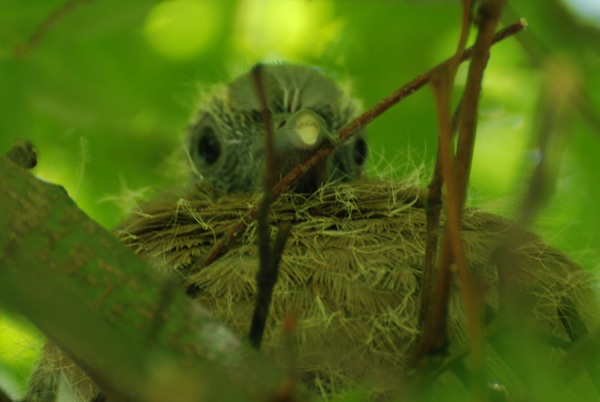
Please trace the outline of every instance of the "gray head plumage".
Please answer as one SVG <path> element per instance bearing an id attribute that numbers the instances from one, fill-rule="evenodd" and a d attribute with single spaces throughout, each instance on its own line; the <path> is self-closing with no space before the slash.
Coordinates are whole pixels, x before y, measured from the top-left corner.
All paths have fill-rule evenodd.
<path id="1" fill-rule="evenodd" d="M 261 187 L 265 164 L 264 126 L 262 118 L 262 109 L 252 76 L 248 73 L 221 88 L 203 101 L 199 111 L 189 128 L 189 152 L 196 169 L 210 185 L 225 192 L 254 191 Z M 328 140 L 340 129 L 351 121 L 359 112 L 358 103 L 321 71 L 306 66 L 282 64 L 262 66 L 262 74 L 265 92 L 272 118 L 277 176 L 281 177 L 303 160 L 323 142 Z M 297 186 L 295 191 L 306 192 L 313 191 L 319 185 L 330 180 L 345 181 L 357 178 L 361 175 L 367 154 L 366 135 L 363 131 L 336 150 L 328 159 L 309 171 Z"/>

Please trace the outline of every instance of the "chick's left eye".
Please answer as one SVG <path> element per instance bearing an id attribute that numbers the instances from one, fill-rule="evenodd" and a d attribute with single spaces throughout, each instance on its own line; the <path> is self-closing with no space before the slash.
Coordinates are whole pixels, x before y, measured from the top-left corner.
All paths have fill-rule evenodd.
<path id="1" fill-rule="evenodd" d="M 353 154 L 354 160 L 357 165 L 361 166 L 366 162 L 368 148 L 366 142 L 363 138 L 359 138 L 355 141 L 354 145 Z"/>
<path id="2" fill-rule="evenodd" d="M 204 164 L 209 166 L 214 164 L 218 160 L 221 153 L 221 148 L 219 140 L 216 135 L 213 129 L 209 127 L 207 127 L 202 130 L 197 145 L 197 151 L 199 158 Z"/>

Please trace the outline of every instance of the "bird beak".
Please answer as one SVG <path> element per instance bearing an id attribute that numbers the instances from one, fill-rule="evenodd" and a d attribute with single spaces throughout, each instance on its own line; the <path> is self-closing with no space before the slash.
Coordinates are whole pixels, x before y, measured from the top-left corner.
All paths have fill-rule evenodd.
<path id="1" fill-rule="evenodd" d="M 293 114 L 284 116 L 277 116 L 274 120 L 276 129 L 273 140 L 275 159 L 275 164 L 281 178 L 302 161 L 331 136 L 328 130 L 326 122 L 320 115 L 309 109 L 301 109 Z M 317 189 L 319 185 L 328 180 L 332 164 L 326 158 L 305 174 L 296 188 L 296 192 L 311 192 Z"/>
<path id="2" fill-rule="evenodd" d="M 330 135 L 327 129 L 327 124 L 321 116 L 309 109 L 303 109 L 291 115 L 277 116 L 278 117 L 275 121 L 276 126 L 280 126 L 276 130 L 274 137 L 274 149 L 283 153 L 301 150 L 313 150 L 317 148 L 323 140 L 327 139 Z"/>

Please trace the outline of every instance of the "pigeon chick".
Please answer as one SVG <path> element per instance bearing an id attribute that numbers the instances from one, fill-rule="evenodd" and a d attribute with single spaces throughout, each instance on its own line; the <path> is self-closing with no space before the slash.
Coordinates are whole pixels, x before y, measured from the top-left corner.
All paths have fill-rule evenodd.
<path id="1" fill-rule="evenodd" d="M 262 108 L 251 72 L 235 80 L 204 100 L 196 117 L 189 128 L 189 153 L 194 165 L 193 170 L 201 174 L 208 184 L 227 193 L 239 191 L 253 191 L 260 188 L 265 167 L 265 128 L 262 116 Z M 263 66 L 261 70 L 265 93 L 274 131 L 273 140 L 276 176 L 280 178 L 301 162 L 323 142 L 331 140 L 337 131 L 349 123 L 359 113 L 359 103 L 321 71 L 307 66 L 282 64 Z M 305 174 L 296 188 L 297 192 L 311 193 L 321 184 L 333 180 L 342 182 L 357 178 L 361 175 L 367 156 L 366 132 L 362 131 L 348 141 L 331 155 Z"/>
<path id="2" fill-rule="evenodd" d="M 193 180 L 197 183 L 199 174 L 203 179 L 201 183 L 226 193 L 258 191 L 261 187 L 265 166 L 265 130 L 261 107 L 253 77 L 248 73 L 218 89 L 203 101 L 189 129 L 188 154 L 192 162 Z M 262 66 L 262 79 L 274 130 L 274 150 L 276 177 L 282 177 L 324 142 L 331 140 L 337 131 L 351 121 L 359 113 L 359 103 L 321 71 L 307 66 L 282 64 Z M 50 342 L 45 345 L 42 359 L 31 377 L 25 401 L 85 401 L 100 400 L 104 397 L 93 381 L 55 345 Z M 305 174 L 295 188 L 298 193 L 312 192 L 325 182 L 334 181 L 344 182 L 360 177 L 367 157 L 366 132 L 363 130 Z"/>
<path id="3" fill-rule="evenodd" d="M 363 131 L 332 153 L 329 158 L 309 171 L 293 192 L 285 193 L 271 205 L 273 231 L 278 222 L 290 222 L 290 236 L 283 251 L 261 351 L 276 363 L 293 371 L 295 377 L 324 398 L 343 400 L 345 391 L 366 387 L 365 399 L 381 400 L 402 394 L 404 377 L 420 333 L 419 315 L 423 269 L 427 238 L 427 214 L 420 190 L 401 180 L 352 180 L 361 176 L 367 153 L 366 135 Z M 204 100 L 189 129 L 188 151 L 196 184 L 185 191 L 163 195 L 141 206 L 114 233 L 122 242 L 160 269 L 181 274 L 187 284 L 200 289 L 194 297 L 242 338 L 248 333 L 257 293 L 256 276 L 259 260 L 256 244 L 256 222 L 250 222 L 221 257 L 206 267 L 201 265 L 220 240 L 256 200 L 265 168 L 263 120 L 253 78 L 249 74 L 221 87 Z M 547 347 L 548 355 L 539 357 L 545 365 L 549 356 L 563 356 L 566 346 L 598 325 L 596 283 L 592 276 L 569 258 L 533 234 L 517 228 L 505 218 L 468 208 L 463 215 L 461 236 L 470 270 L 480 279 L 486 319 L 493 320 L 499 310 L 499 254 L 509 233 L 515 233 L 519 246 L 514 252 L 515 294 L 526 295 L 528 318 L 545 335 L 557 341 Z M 303 66 L 277 65 L 262 68 L 264 88 L 273 121 L 276 175 L 281 177 L 358 113 L 357 102 L 319 71 Z M 103 400 L 100 391 L 84 373 L 52 344 L 47 344 L 45 356 L 32 379 L 27 401 L 54 401 L 64 394 L 77 401 Z M 459 287 L 453 279 L 447 325 L 450 354 L 460 357 L 468 346 L 464 310 Z M 505 385 L 514 393 L 529 386 L 507 369 L 500 353 L 491 344 L 485 358 L 490 370 L 486 380 Z M 445 395 L 464 388 L 460 370 L 448 368 L 433 385 Z M 292 335 L 282 330 L 287 319 L 293 317 L 297 325 Z"/>

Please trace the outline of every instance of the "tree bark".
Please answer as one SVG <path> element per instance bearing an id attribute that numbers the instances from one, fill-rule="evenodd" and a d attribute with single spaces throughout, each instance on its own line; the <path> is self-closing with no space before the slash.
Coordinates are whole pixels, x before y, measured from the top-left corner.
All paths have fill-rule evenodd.
<path id="1" fill-rule="evenodd" d="M 177 285 L 154 270 L 80 210 L 61 187 L 39 180 L 4 157 L 0 157 L 0 307 L 23 314 L 80 365 L 111 398 L 143 400 L 242 400 L 273 397 L 286 379 L 282 374 L 207 312 L 204 308 L 187 297 Z"/>

